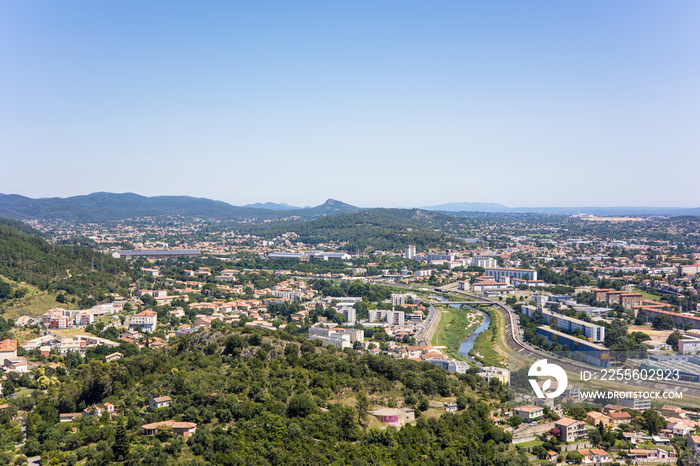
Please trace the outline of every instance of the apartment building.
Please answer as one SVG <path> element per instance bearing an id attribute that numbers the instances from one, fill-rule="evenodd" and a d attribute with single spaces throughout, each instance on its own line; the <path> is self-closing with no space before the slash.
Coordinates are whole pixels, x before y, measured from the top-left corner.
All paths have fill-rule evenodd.
<path id="1" fill-rule="evenodd" d="M 351 348 L 355 342 L 364 343 L 364 331 L 362 330 L 346 328 L 338 328 L 310 327 L 308 331 L 309 339 L 316 340 L 316 339 L 321 340 L 324 346 L 332 345 L 339 349 Z"/>
<path id="2" fill-rule="evenodd" d="M 555 427 L 559 428 L 560 432 L 559 440 L 565 442 L 572 442 L 584 437 L 587 436 L 586 429 L 586 422 L 568 418 L 563 418 L 555 422 Z"/>
<path id="3" fill-rule="evenodd" d="M 490 276 L 494 278 L 494 280 L 499 281 L 501 277 L 506 277 L 511 279 L 515 278 L 523 280 L 537 280 L 537 271 L 532 269 L 501 268 L 486 268 L 484 274 L 486 276 Z"/>
<path id="4" fill-rule="evenodd" d="M 142 332 L 151 333 L 155 331 L 157 326 L 157 312 L 150 310 L 145 310 L 139 313 L 138 313 L 132 317 L 129 326 L 130 330 L 140 325 Z"/>
<path id="5" fill-rule="evenodd" d="M 375 322 L 386 321 L 390 325 L 404 325 L 405 321 L 405 313 L 402 311 L 376 310 L 369 310 L 369 322 Z"/>

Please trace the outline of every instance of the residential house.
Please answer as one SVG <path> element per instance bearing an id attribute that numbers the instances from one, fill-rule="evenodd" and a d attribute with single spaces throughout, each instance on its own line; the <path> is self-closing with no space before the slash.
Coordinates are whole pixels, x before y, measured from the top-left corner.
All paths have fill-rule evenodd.
<path id="1" fill-rule="evenodd" d="M 567 418 L 563 418 L 555 422 L 555 427 L 560 430 L 559 440 L 566 442 L 571 442 L 587 436 L 585 422 Z"/>
<path id="2" fill-rule="evenodd" d="M 21 374 L 29 372 L 27 359 L 25 358 L 18 357 L 11 359 L 5 359 L 3 369 L 7 372 L 17 372 Z"/>
<path id="3" fill-rule="evenodd" d="M 685 411 L 681 408 L 677 406 L 669 405 L 664 405 L 661 409 L 661 415 L 666 418 L 671 417 L 677 417 L 681 418 L 685 417 L 684 415 Z"/>
<path id="4" fill-rule="evenodd" d="M 582 449 L 576 451 L 583 456 L 583 463 L 592 463 L 597 464 L 601 463 L 612 462 L 612 458 L 605 450 L 601 449 Z"/>
<path id="5" fill-rule="evenodd" d="M 527 406 L 517 407 L 513 410 L 515 416 L 521 418 L 523 421 L 528 422 L 533 421 L 540 418 L 544 416 L 544 408 L 542 407 L 531 405 L 525 405 Z"/>
<path id="6" fill-rule="evenodd" d="M 123 357 L 123 354 L 119 353 L 120 352 L 116 352 L 108 355 L 105 358 L 107 363 L 114 361 L 115 361 Z"/>
<path id="7" fill-rule="evenodd" d="M 456 412 L 458 407 L 457 404 L 458 403 L 447 402 L 449 403 L 445 403 L 445 410 L 448 412 Z"/>
<path id="8" fill-rule="evenodd" d="M 700 450 L 700 435 L 691 435 L 687 437 L 686 444 L 689 449 L 694 452 L 696 452 Z"/>
<path id="9" fill-rule="evenodd" d="M 162 396 L 158 397 L 153 397 L 149 402 L 149 410 L 153 410 L 170 406 L 172 398 L 168 396 Z"/>
<path id="10" fill-rule="evenodd" d="M 485 378 L 489 384 L 492 379 L 498 379 L 501 383 L 505 385 L 510 383 L 510 371 L 507 369 L 491 366 L 485 366 L 476 374 L 480 377 Z"/>
<path id="11" fill-rule="evenodd" d="M 587 413 L 586 414 L 586 422 L 592 425 L 596 426 L 601 423 L 606 428 L 611 428 L 613 425 L 612 420 L 610 417 L 596 411 L 592 411 Z"/>
<path id="12" fill-rule="evenodd" d="M 59 416 L 59 422 L 71 422 L 76 419 L 83 417 L 83 413 L 60 413 Z"/>
<path id="13" fill-rule="evenodd" d="M 167 427 L 171 428 L 174 436 L 178 435 L 188 437 L 189 437 L 195 434 L 197 424 L 189 422 L 178 422 L 170 420 L 147 424 L 140 427 L 144 430 L 144 435 L 156 435 L 159 428 Z"/>
<path id="14" fill-rule="evenodd" d="M 630 449 L 628 452 L 628 457 L 634 461 L 635 460 L 638 462 L 654 462 L 667 461 L 669 458 L 669 452 L 659 448 L 654 449 Z"/>
<path id="15" fill-rule="evenodd" d="M 5 359 L 13 359 L 17 358 L 17 340 L 7 339 L 0 341 L 0 365 L 4 362 Z"/>
<path id="16" fill-rule="evenodd" d="M 102 405 L 103 411 L 105 414 L 109 414 L 111 418 L 112 417 L 116 415 L 117 415 L 116 408 L 112 403 L 107 402 Z"/>
<path id="17" fill-rule="evenodd" d="M 673 433 L 674 436 L 687 436 L 696 429 L 683 420 L 682 422 L 679 422 L 667 425 L 667 429 L 670 429 Z"/>
<path id="18" fill-rule="evenodd" d="M 389 425 L 400 427 L 411 421 L 415 420 L 415 412 L 410 409 L 388 408 L 382 408 L 371 412 L 374 415 L 379 418 L 379 420 Z"/>
<path id="19" fill-rule="evenodd" d="M 607 415 L 611 418 L 613 427 L 617 427 L 622 424 L 628 424 L 632 421 L 632 416 L 627 412 L 614 412 Z"/>

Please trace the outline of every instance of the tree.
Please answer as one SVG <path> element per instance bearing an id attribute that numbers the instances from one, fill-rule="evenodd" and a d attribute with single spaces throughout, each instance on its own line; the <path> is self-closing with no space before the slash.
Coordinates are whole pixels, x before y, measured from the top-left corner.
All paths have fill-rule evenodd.
<path id="1" fill-rule="evenodd" d="M 117 460 L 122 460 L 126 458 L 129 453 L 130 448 L 130 444 L 127 436 L 127 432 L 125 427 L 121 421 L 116 429 L 114 442 L 112 446 L 112 450 Z"/>
<path id="2" fill-rule="evenodd" d="M 660 315 L 655 317 L 652 323 L 652 326 L 657 329 L 665 330 L 669 330 L 673 329 L 673 321 L 671 317 L 667 315 Z"/>
<path id="3" fill-rule="evenodd" d="M 669 335 L 666 341 L 666 344 L 670 345 L 672 347 L 674 351 L 678 351 L 679 346 L 680 334 L 677 330 Z"/>
<path id="4" fill-rule="evenodd" d="M 512 416 L 507 421 L 510 426 L 515 428 L 522 424 L 523 422 L 521 418 L 516 416 Z"/>
<path id="5" fill-rule="evenodd" d="M 579 464 L 583 461 L 584 457 L 583 455 L 575 451 L 572 451 L 567 453 L 566 457 L 567 461 L 571 461 L 577 463 L 575 464 Z"/>
<path id="6" fill-rule="evenodd" d="M 305 417 L 317 410 L 317 406 L 312 397 L 307 393 L 293 395 L 289 402 L 287 410 L 289 417 Z"/>
<path id="7" fill-rule="evenodd" d="M 369 409 L 371 403 L 368 397 L 364 391 L 360 391 L 355 395 L 356 401 L 356 407 L 358 415 L 358 421 L 363 427 L 365 426 L 364 422 L 367 418 Z"/>
<path id="8" fill-rule="evenodd" d="M 547 457 L 548 453 L 547 449 L 545 449 L 542 445 L 538 445 L 534 447 L 533 446 L 532 453 L 535 455 L 540 459 L 544 459 Z"/>
<path id="9" fill-rule="evenodd" d="M 461 411 L 465 409 L 469 404 L 469 400 L 466 396 L 462 395 L 459 395 L 456 399 L 457 408 Z"/>
<path id="10" fill-rule="evenodd" d="M 643 426 L 645 430 L 649 431 L 650 434 L 655 434 L 657 433 L 666 426 L 665 419 L 654 410 L 653 409 L 649 409 L 644 411 L 642 415 L 644 420 L 643 422 Z"/>

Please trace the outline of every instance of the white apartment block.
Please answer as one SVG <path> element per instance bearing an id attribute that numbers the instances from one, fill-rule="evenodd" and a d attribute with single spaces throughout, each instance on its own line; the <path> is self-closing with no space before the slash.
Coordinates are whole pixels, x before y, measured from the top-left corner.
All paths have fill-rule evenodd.
<path id="1" fill-rule="evenodd" d="M 340 312 L 344 315 L 347 323 L 353 324 L 357 321 L 356 314 L 356 310 L 352 307 L 343 307 L 338 311 Z"/>
<path id="2" fill-rule="evenodd" d="M 75 317 L 75 326 L 85 326 L 94 323 L 94 316 L 92 312 L 88 311 L 84 311 L 78 313 Z"/>
<path id="3" fill-rule="evenodd" d="M 404 258 L 408 259 L 412 259 L 415 257 L 416 253 L 416 249 L 415 245 L 407 245 L 405 249 Z"/>
<path id="4" fill-rule="evenodd" d="M 692 355 L 700 353 L 700 339 L 681 339 L 678 343 L 679 350 L 679 354 L 684 355 Z"/>
<path id="5" fill-rule="evenodd" d="M 484 274 L 484 275 L 493 277 L 497 281 L 501 279 L 501 277 L 514 278 L 528 280 L 537 280 L 537 271 L 532 269 L 499 268 L 486 268 Z"/>
<path id="6" fill-rule="evenodd" d="M 491 257 L 485 256 L 475 256 L 471 258 L 469 265 L 474 266 L 486 268 L 496 268 L 498 265 L 497 260 Z"/>
<path id="7" fill-rule="evenodd" d="M 455 261 L 456 256 L 453 252 L 448 254 L 427 254 L 425 259 L 429 262 L 434 261 L 446 261 L 450 262 Z"/>
<path id="8" fill-rule="evenodd" d="M 403 311 L 374 310 L 369 310 L 369 322 L 375 322 L 386 321 L 390 325 L 404 325 L 405 321 L 405 315 Z"/>
<path id="9" fill-rule="evenodd" d="M 142 331 L 146 333 L 154 332 L 157 326 L 157 313 L 151 310 L 145 310 L 137 314 L 132 317 L 129 326 L 130 329 L 140 325 Z"/>
<path id="10" fill-rule="evenodd" d="M 362 330 L 345 328 L 335 328 L 309 327 L 309 338 L 313 340 L 317 339 L 322 341 L 323 346 L 332 345 L 339 349 L 352 348 L 354 341 L 364 342 L 364 331 Z"/>

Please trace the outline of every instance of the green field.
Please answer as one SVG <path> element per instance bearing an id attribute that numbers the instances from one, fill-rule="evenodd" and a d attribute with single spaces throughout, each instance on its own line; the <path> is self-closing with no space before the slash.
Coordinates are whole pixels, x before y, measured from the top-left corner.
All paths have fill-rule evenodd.
<path id="1" fill-rule="evenodd" d="M 444 353 L 458 360 L 466 360 L 464 356 L 459 355 L 458 351 L 462 341 L 480 326 L 483 321 L 483 316 L 479 313 L 472 310 L 462 309 L 441 306 L 437 309 L 442 313 L 438 327 L 432 340 L 433 346 L 446 346 Z"/>
<path id="2" fill-rule="evenodd" d="M 499 329 L 502 329 L 506 326 L 501 321 L 503 318 L 502 314 L 498 311 L 491 309 L 490 313 L 491 317 L 491 323 L 488 329 L 478 335 L 475 341 L 474 347 L 469 354 L 486 366 L 503 366 L 504 357 L 500 354 L 494 348 L 498 342 L 498 338 L 494 339 L 494 332 L 498 335 Z"/>
<path id="3" fill-rule="evenodd" d="M 660 296 L 649 293 L 639 288 L 633 287 L 632 290 L 633 293 L 638 293 L 642 294 L 642 298 L 645 299 L 649 300 L 660 301 Z"/>

